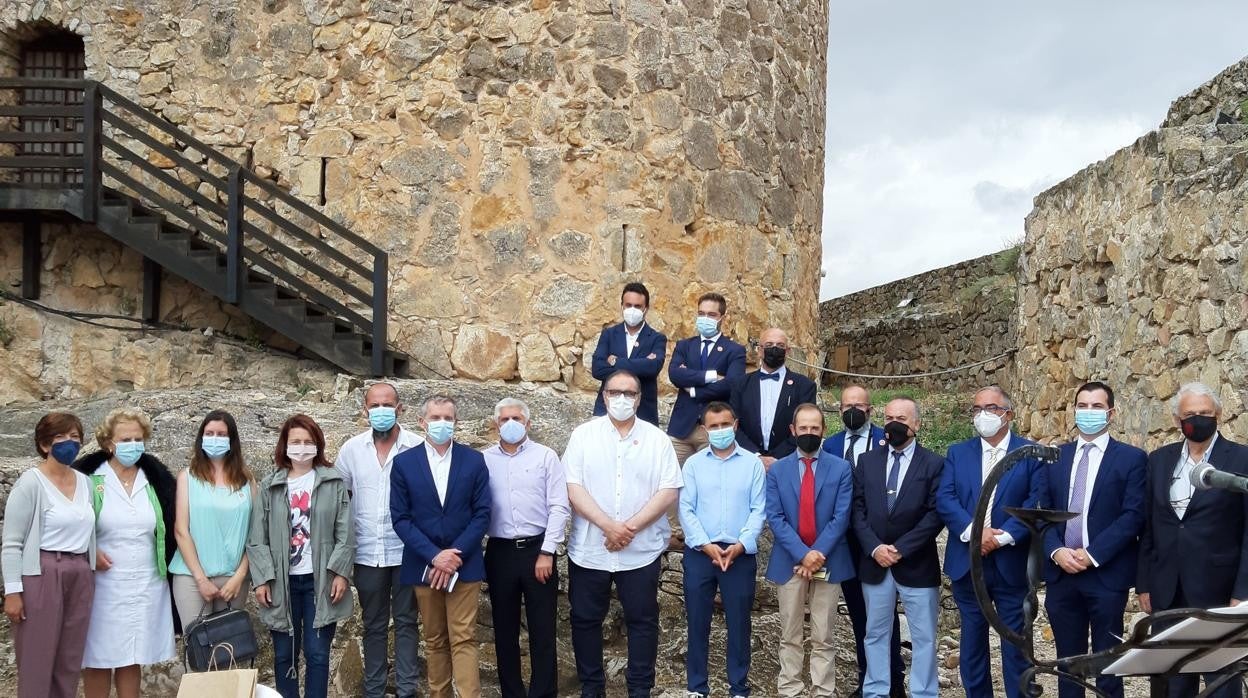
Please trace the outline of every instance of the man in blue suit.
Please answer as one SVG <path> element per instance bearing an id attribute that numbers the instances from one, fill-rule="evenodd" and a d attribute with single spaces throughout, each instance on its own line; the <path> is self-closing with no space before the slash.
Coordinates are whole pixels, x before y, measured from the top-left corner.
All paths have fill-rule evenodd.
<path id="1" fill-rule="evenodd" d="M 652 424 L 658 425 L 657 377 L 663 366 L 666 354 L 667 339 L 664 334 L 653 329 L 645 320 L 650 298 L 647 288 L 640 282 L 631 282 L 625 285 L 621 298 L 623 322 L 606 328 L 601 333 L 592 358 L 590 375 L 601 382 L 593 413 L 595 417 L 607 414 L 602 392 L 606 379 L 619 370 L 627 370 L 641 380 L 641 400 L 637 412 L 637 417 Z"/>
<path id="2" fill-rule="evenodd" d="M 453 399 L 443 396 L 430 397 L 423 406 L 421 424 L 427 434 L 424 445 L 402 452 L 392 463 L 390 504 L 392 525 L 404 545 L 400 582 L 417 586 L 415 592 L 426 643 L 427 671 L 432 698 L 453 698 L 452 681 L 460 695 L 480 695 L 478 651 L 475 634 L 478 597 L 485 570 L 481 544 L 488 528 L 491 506 L 488 471 L 482 453 L 453 441 L 457 413 Z"/>
<path id="3" fill-rule="evenodd" d="M 936 645 L 941 580 L 937 537 L 944 526 L 935 505 L 944 458 L 918 445 L 917 436 L 921 426 L 920 410 L 914 399 L 903 397 L 890 401 L 884 411 L 887 446 L 864 453 L 855 471 L 853 528 L 865 554 L 856 562 L 867 607 L 867 679 L 863 686 L 863 697 L 884 698 L 892 694 L 905 695 L 904 687 L 892 683 L 890 653 L 898 596 L 905 607 L 913 648 L 909 695 L 913 698 L 939 698 Z"/>
<path id="4" fill-rule="evenodd" d="M 1215 391 L 1200 383 L 1189 383 L 1181 386 L 1170 404 L 1175 422 L 1185 439 L 1160 447 L 1149 455 L 1147 467 L 1145 526 L 1140 543 L 1140 555 L 1136 589 L 1142 609 L 1147 613 L 1184 607 L 1209 608 L 1237 605 L 1248 598 L 1248 496 L 1221 489 L 1195 490 L 1190 479 L 1191 471 L 1202 465 L 1248 477 L 1248 448 L 1224 437 L 1217 431 L 1223 407 Z M 1200 676 L 1183 674 L 1169 680 L 1168 696 L 1187 698 L 1198 695 Z M 1210 694 L 1216 698 L 1241 697 L 1241 684 L 1237 677 Z M 1206 687 L 1222 674 L 1204 674 Z"/>
<path id="5" fill-rule="evenodd" d="M 727 401 L 730 397 L 730 385 L 745 373 L 745 350 L 743 346 L 722 335 L 722 327 L 727 309 L 726 299 L 718 293 L 706 293 L 699 298 L 696 320 L 697 336 L 677 341 L 668 369 L 669 379 L 679 391 L 669 422 L 667 430 L 681 466 L 691 454 L 707 446 L 707 437 L 699 422 L 705 406 L 713 401 Z"/>
<path id="6" fill-rule="evenodd" d="M 832 641 L 840 583 L 855 576 L 847 539 L 853 488 L 851 467 L 843 458 L 819 452 L 823 429 L 823 414 L 816 405 L 808 403 L 796 407 L 792 428 L 797 451 L 775 462 L 766 477 L 766 516 L 773 534 L 774 542 L 765 577 L 779 586 L 778 595 L 781 631 L 779 659 L 778 694 L 781 698 L 804 696 L 831 698 L 835 693 L 835 653 Z M 804 624 L 807 601 L 811 620 L 811 688 L 806 689 L 801 674 L 804 663 Z"/>
<path id="7" fill-rule="evenodd" d="M 839 406 L 840 417 L 845 429 L 827 438 L 823 444 L 823 452 L 843 457 L 854 467 L 861 456 L 885 442 L 885 431 L 871 422 L 872 405 L 869 392 L 863 386 L 849 385 L 842 389 Z M 842 583 L 842 592 L 853 630 L 858 671 L 858 685 L 850 694 L 851 698 L 861 696 L 867 668 L 865 641 L 867 614 L 860 580 L 855 578 Z M 905 665 L 901 655 L 899 617 L 894 609 L 894 621 L 890 643 L 890 674 L 891 696 L 904 696 Z M 857 536 L 851 533 L 849 540 L 852 558 L 856 564 L 864 556 Z"/>
<path id="8" fill-rule="evenodd" d="M 758 454 L 765 467 L 769 468 L 776 459 L 789 455 L 796 448 L 790 430 L 793 413 L 797 405 L 816 402 L 817 390 L 814 381 L 798 373 L 789 371 L 785 365 L 789 348 L 787 336 L 779 328 L 769 328 L 760 335 L 761 365 L 760 370 L 746 374 L 732 383 L 729 401 L 738 418 L 737 443 L 746 450 Z"/>
<path id="9" fill-rule="evenodd" d="M 988 591 L 1003 622 L 1021 632 L 1023 618 L 1022 603 L 1027 590 L 1026 573 L 1029 533 L 1022 523 L 1005 512 L 1004 507 L 1035 507 L 1040 503 L 1045 477 L 1038 461 L 1028 459 L 1015 465 L 997 485 L 981 541 L 970 541 L 972 521 L 985 477 L 1007 453 L 1032 442 L 1012 434 L 1011 425 L 1014 414 L 1008 394 L 998 386 L 988 386 L 977 391 L 971 411 L 978 436 L 949 446 L 936 506 L 949 530 L 949 542 L 946 549 L 945 572 L 952 581 L 953 594 L 961 616 L 960 672 L 967 698 L 990 698 L 994 695 L 989 657 L 988 622 L 979 609 L 970 574 L 970 546 L 978 545 L 985 558 L 983 568 Z M 1028 664 L 1019 649 L 1009 642 L 1002 642 L 1003 687 L 1008 698 L 1018 698 L 1021 694 L 1019 679 Z"/>
<path id="10" fill-rule="evenodd" d="M 1074 411 L 1079 438 L 1061 447 L 1061 459 L 1047 468 L 1044 508 L 1077 512 L 1077 518 L 1045 529 L 1045 549 L 1051 561 L 1046 568 L 1046 611 L 1052 627 L 1058 658 L 1087 654 L 1090 630 L 1092 650 L 1097 653 L 1118 644 L 1123 632 L 1123 618 L 1129 591 L 1135 582 L 1139 536 L 1144 524 L 1147 455 L 1143 450 L 1110 438 L 1109 429 L 1115 413 L 1113 389 L 1101 382 L 1088 382 L 1076 391 Z M 1096 681 L 1099 690 L 1110 696 L 1123 697 L 1123 683 L 1120 677 L 1100 676 Z M 1059 684 L 1059 698 L 1079 698 L 1086 694 L 1082 686 L 1063 679 Z"/>

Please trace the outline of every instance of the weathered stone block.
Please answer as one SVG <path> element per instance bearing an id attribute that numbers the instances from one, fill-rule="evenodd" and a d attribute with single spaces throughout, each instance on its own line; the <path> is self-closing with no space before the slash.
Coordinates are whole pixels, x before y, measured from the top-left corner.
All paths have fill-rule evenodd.
<path id="1" fill-rule="evenodd" d="M 757 224 L 760 212 L 760 197 L 757 184 L 750 174 L 738 171 L 724 172 L 710 172 L 705 181 L 705 202 L 706 212 L 710 215 L 751 225 Z"/>
<path id="2" fill-rule="evenodd" d="M 457 376 L 479 380 L 502 379 L 507 380 L 515 377 L 518 362 L 516 344 L 513 337 L 484 325 L 461 325 L 457 330 L 451 360 Z"/>
<path id="3" fill-rule="evenodd" d="M 549 338 L 543 334 L 531 334 L 523 337 L 520 342 L 518 354 L 518 363 L 519 373 L 522 380 L 538 382 L 545 381 L 556 381 L 561 379 L 559 358 L 556 354 Z"/>

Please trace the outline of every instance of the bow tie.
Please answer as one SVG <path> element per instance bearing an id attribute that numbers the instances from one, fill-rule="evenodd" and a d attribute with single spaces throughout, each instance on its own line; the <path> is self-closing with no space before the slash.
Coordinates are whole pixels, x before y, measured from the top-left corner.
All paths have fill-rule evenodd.
<path id="1" fill-rule="evenodd" d="M 778 382 L 780 379 L 780 375 L 777 371 L 772 373 L 760 373 L 760 380 L 774 380 Z"/>

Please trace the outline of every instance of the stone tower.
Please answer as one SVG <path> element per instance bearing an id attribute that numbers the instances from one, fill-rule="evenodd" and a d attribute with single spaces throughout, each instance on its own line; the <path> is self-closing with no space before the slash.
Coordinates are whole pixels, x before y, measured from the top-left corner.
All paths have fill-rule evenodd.
<path id="1" fill-rule="evenodd" d="M 743 341 L 773 323 L 790 329 L 792 344 L 815 351 L 823 162 L 827 9 L 824 0 L 211 0 L 137 0 L 124 4 L 85 0 L 15 0 L 0 8 L 0 54 L 10 69 L 19 43 L 44 28 L 64 28 L 84 38 L 87 74 L 265 175 L 385 249 L 390 254 L 390 340 L 417 360 L 414 372 L 477 379 L 518 379 L 590 388 L 587 357 L 602 325 L 618 321 L 618 292 L 624 282 L 641 279 L 653 292 L 651 321 L 674 339 L 692 334 L 693 299 L 706 290 L 719 291 L 730 299 L 730 334 Z M 194 299 L 184 299 L 167 319 L 194 325 L 229 313 L 196 313 Z"/>

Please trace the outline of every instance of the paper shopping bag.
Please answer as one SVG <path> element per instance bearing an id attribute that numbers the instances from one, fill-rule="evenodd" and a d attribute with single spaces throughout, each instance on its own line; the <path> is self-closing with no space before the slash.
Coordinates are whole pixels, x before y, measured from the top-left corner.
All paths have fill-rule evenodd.
<path id="1" fill-rule="evenodd" d="M 186 673 L 182 678 L 176 698 L 253 698 L 257 681 L 257 671 L 253 669 L 231 669 L 217 671 Z"/>

